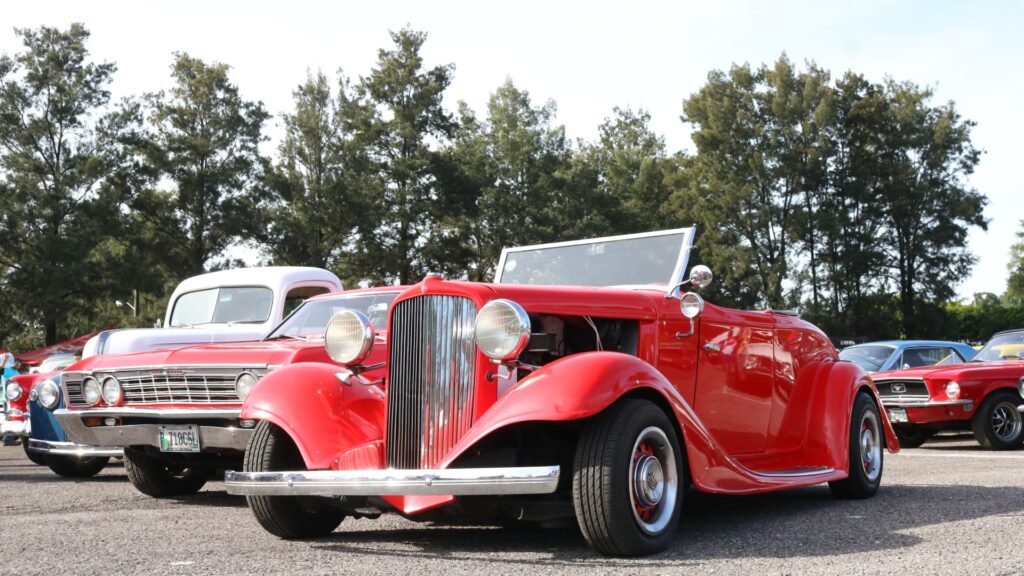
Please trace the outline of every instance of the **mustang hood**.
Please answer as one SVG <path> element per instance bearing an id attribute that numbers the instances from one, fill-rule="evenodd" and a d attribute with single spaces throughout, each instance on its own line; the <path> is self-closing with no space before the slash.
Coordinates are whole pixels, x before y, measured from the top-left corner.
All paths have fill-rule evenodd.
<path id="1" fill-rule="evenodd" d="M 169 365 L 185 366 L 204 365 L 241 365 L 250 366 L 279 365 L 292 362 L 297 355 L 322 349 L 323 343 L 289 340 L 198 346 L 167 350 L 129 354 L 95 356 L 83 360 L 68 369 L 68 371 L 114 369 L 120 369 Z"/>

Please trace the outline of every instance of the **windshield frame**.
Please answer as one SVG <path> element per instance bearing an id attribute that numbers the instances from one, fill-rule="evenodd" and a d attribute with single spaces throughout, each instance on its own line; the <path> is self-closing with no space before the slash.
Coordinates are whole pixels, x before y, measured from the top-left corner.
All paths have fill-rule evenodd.
<path id="1" fill-rule="evenodd" d="M 222 285 L 199 288 L 185 292 L 180 293 L 175 299 L 171 306 L 168 316 L 168 328 L 207 326 L 214 324 L 219 324 L 229 325 L 233 323 L 238 324 L 258 325 L 267 323 L 271 319 L 274 314 L 274 308 L 277 303 L 277 294 L 271 286 L 260 284 L 241 284 L 237 285 Z M 243 289 L 246 288 L 259 288 L 268 290 L 272 296 L 271 305 L 266 317 L 262 320 L 258 322 L 254 320 L 245 322 L 234 321 L 224 322 L 205 322 L 197 324 L 179 324 L 175 325 L 173 322 L 175 312 L 180 301 L 184 297 L 196 293 L 214 290 L 218 292 L 218 298 L 221 290 L 230 289 Z M 213 310 L 216 314 L 216 303 Z"/>
<path id="2" fill-rule="evenodd" d="M 656 237 L 683 234 L 683 241 L 673 270 L 666 287 L 669 297 L 678 291 L 683 278 L 692 248 L 696 230 L 695 224 L 690 227 L 596 238 L 558 242 L 508 248 L 503 248 L 495 273 L 493 283 L 500 284 L 502 275 L 508 255 L 513 253 L 564 247 Z"/>
<path id="3" fill-rule="evenodd" d="M 328 296 L 318 297 L 307 299 L 294 309 L 261 339 L 264 341 L 268 341 L 284 337 L 291 338 L 281 335 L 276 335 L 279 329 L 289 321 L 292 317 L 306 306 L 310 304 L 325 301 L 332 301 L 371 296 L 387 295 L 391 294 L 394 295 L 388 309 L 403 292 L 403 290 L 383 290 L 379 291 L 334 294 Z M 376 328 L 375 326 L 374 331 L 378 333 L 386 330 L 386 328 Z M 302 340 L 306 340 L 303 338 L 296 338 Z"/>

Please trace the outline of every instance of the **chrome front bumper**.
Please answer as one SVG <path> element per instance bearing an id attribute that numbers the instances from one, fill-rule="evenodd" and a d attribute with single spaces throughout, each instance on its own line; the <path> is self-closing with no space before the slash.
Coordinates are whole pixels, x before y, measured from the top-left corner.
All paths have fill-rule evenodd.
<path id="1" fill-rule="evenodd" d="M 93 446 L 75 444 L 71 442 L 64 442 L 48 441 L 30 438 L 28 441 L 28 451 L 35 453 L 53 455 L 75 456 L 80 458 L 91 457 L 123 457 L 123 449 L 119 447 Z"/>
<path id="2" fill-rule="evenodd" d="M 5 421 L 0 424 L 0 435 L 13 435 L 21 437 L 29 436 L 31 428 L 28 420 L 24 420 L 22 421 Z"/>
<path id="3" fill-rule="evenodd" d="M 881 400 L 884 407 L 915 408 L 943 407 L 952 406 L 964 406 L 966 411 L 973 410 L 974 400 L 951 400 L 941 401 L 898 399 L 887 399 L 883 396 Z"/>
<path id="4" fill-rule="evenodd" d="M 187 424 L 198 421 L 223 420 L 234 423 L 239 419 L 240 409 L 152 409 L 130 408 L 97 408 L 81 410 L 57 409 L 55 415 L 63 427 L 68 438 L 77 444 L 95 446 L 160 446 L 158 428 L 162 425 Z M 202 448 L 245 450 L 253 430 L 230 425 L 205 425 L 199 425 L 200 444 Z M 82 419 L 87 417 L 110 418 L 143 418 L 156 419 L 163 422 L 141 424 L 85 426 Z"/>
<path id="5" fill-rule="evenodd" d="M 398 495 L 450 495 L 454 496 L 489 495 L 544 494 L 555 492 L 559 481 L 560 467 L 550 466 L 495 468 L 381 470 L 245 472 L 228 471 L 225 475 L 225 484 L 228 494 L 245 495 L 298 496 L 375 496 Z"/>

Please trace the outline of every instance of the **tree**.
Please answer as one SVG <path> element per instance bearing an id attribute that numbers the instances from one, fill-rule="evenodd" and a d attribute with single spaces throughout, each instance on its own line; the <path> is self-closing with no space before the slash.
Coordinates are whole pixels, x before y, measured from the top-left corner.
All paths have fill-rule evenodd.
<path id="1" fill-rule="evenodd" d="M 151 131 L 144 146 L 148 167 L 172 186 L 168 189 L 151 189 L 134 205 L 146 218 L 154 234 L 160 238 L 167 266 L 181 275 L 192 275 L 203 272 L 210 261 L 219 255 L 236 239 L 253 216 L 245 207 L 253 204 L 244 197 L 254 184 L 261 162 L 257 145 L 262 141 L 262 126 L 268 116 L 261 103 L 243 100 L 238 89 L 228 78 L 229 66 L 219 63 L 208 64 L 185 53 L 176 53 L 171 69 L 174 88 L 147 95 Z"/>
<path id="2" fill-rule="evenodd" d="M 134 137 L 138 120 L 137 108 L 130 102 L 112 107 L 107 88 L 116 69 L 115 64 L 91 62 L 85 45 L 90 33 L 80 24 L 73 24 L 66 31 L 44 26 L 36 30 L 16 29 L 26 49 L 17 55 L 0 57 L 0 198 L 0 274 L 6 310 L 31 326 L 41 326 L 47 345 L 70 335 L 63 325 L 72 314 L 91 314 L 95 300 L 108 297 L 123 278 L 134 273 L 145 279 L 146 274 L 125 269 L 103 255 L 109 249 L 132 242 L 125 235 L 124 206 L 144 179 L 137 172 L 124 143 Z"/>
<path id="3" fill-rule="evenodd" d="M 1008 266 L 1010 272 L 1004 299 L 1007 303 L 1019 306 L 1024 306 L 1024 221 L 1021 221 L 1021 230 L 1016 233 L 1018 241 L 1011 246 L 1010 251 L 1010 259 Z"/>

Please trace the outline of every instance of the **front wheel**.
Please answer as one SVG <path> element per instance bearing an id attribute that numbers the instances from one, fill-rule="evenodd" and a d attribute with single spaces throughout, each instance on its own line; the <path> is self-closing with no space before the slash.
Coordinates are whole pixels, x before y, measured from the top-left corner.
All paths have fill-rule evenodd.
<path id="1" fill-rule="evenodd" d="M 981 404 L 971 421 L 972 429 L 976 439 L 982 447 L 997 450 L 1007 450 L 1019 447 L 1024 441 L 1024 423 L 1022 423 L 1022 416 L 1017 407 L 1021 404 L 1021 398 L 1017 393 L 1007 389 L 997 391 L 989 395 Z"/>
<path id="2" fill-rule="evenodd" d="M 94 457 L 80 458 L 75 456 L 57 455 L 45 455 L 45 464 L 55 473 L 60 476 L 70 478 L 87 478 L 95 476 L 105 467 L 110 458 L 102 457 Z"/>
<path id="3" fill-rule="evenodd" d="M 583 433 L 575 454 L 573 474 L 573 501 L 579 526 L 586 540 L 602 554 L 621 556 L 636 556 L 654 553 L 666 548 L 671 541 L 678 525 L 681 509 L 684 460 L 675 429 L 666 414 L 656 405 L 646 400 L 631 399 L 616 404 L 590 421 Z"/>
<path id="4" fill-rule="evenodd" d="M 324 536 L 334 531 L 344 519 L 344 511 L 331 506 L 329 499 L 316 497 L 278 496 L 245 496 L 250 507 L 258 522 L 269 532 L 283 539 L 306 539 Z M 307 470 L 297 446 L 284 431 L 268 421 L 260 421 L 256 427 L 245 453 L 243 468 L 245 472 L 254 472 Z"/>
<path id="5" fill-rule="evenodd" d="M 865 392 L 859 392 L 856 398 L 851 418 L 849 446 L 849 476 L 842 480 L 830 482 L 829 486 L 836 497 L 850 499 L 869 498 L 876 493 L 880 485 L 883 467 L 882 421 L 872 396 Z"/>
<path id="6" fill-rule="evenodd" d="M 210 474 L 209 469 L 171 466 L 148 454 L 142 450 L 125 447 L 124 452 L 124 464 L 127 475 L 132 484 L 142 493 L 152 497 L 159 498 L 195 494 L 206 484 Z"/>

